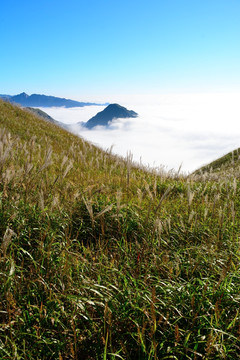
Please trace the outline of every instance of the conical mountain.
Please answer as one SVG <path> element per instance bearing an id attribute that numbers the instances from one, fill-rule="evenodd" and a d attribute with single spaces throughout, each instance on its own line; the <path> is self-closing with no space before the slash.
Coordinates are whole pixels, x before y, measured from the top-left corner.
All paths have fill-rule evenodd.
<path id="1" fill-rule="evenodd" d="M 90 129 L 91 129 L 96 126 L 108 126 L 111 121 L 116 118 L 134 118 L 138 116 L 138 114 L 137 113 L 122 106 L 118 104 L 110 104 L 102 111 L 98 113 L 84 124 L 84 126 Z"/>

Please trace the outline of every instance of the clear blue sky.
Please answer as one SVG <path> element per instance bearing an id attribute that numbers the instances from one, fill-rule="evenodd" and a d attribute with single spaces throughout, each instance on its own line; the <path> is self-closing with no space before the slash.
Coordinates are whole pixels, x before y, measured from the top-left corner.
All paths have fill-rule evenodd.
<path id="1" fill-rule="evenodd" d="M 240 91 L 240 0 L 81 0 L 2 0 L 0 6 L 0 31 L 1 37 L 0 60 L 0 93 L 15 94 L 22 91 L 76 97 L 93 94 L 117 94 L 152 93 L 174 91 Z"/>

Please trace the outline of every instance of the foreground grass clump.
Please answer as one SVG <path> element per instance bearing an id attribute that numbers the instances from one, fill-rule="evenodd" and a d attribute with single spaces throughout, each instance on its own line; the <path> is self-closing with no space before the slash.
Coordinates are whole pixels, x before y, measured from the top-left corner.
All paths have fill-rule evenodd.
<path id="1" fill-rule="evenodd" d="M 240 191 L 238 177 L 221 174 L 216 182 L 206 177 L 188 178 L 141 169 L 131 162 L 130 158 L 123 160 L 99 149 L 79 138 L 12 105 L 0 102 L 0 262 L 0 359 L 191 359 L 238 359 L 240 351 L 240 281 L 239 272 L 240 268 L 239 233 Z"/>

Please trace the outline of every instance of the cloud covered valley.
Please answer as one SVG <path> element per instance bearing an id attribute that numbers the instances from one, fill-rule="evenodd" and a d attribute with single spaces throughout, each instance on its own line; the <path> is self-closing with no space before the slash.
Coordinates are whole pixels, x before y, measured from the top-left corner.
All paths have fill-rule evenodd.
<path id="1" fill-rule="evenodd" d="M 104 99 L 105 101 L 116 102 L 139 114 L 138 118 L 126 119 L 115 119 L 108 128 L 102 127 L 97 127 L 91 130 L 75 125 L 79 122 L 85 122 L 98 112 L 103 110 L 103 106 L 89 106 L 81 108 L 41 108 L 55 119 L 67 124 L 71 124 L 73 131 L 89 141 L 105 149 L 113 148 L 114 153 L 124 156 L 131 152 L 134 160 L 156 168 L 163 167 L 169 170 L 173 169 L 177 171 L 180 165 L 183 172 L 188 173 L 240 146 L 240 113 L 239 102 L 240 94 L 225 94 L 194 94 L 139 96 L 116 99 Z"/>

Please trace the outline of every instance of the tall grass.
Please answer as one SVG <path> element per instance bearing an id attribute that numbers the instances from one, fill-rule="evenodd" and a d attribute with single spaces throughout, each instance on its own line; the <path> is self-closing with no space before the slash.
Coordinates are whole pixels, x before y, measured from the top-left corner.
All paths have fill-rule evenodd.
<path id="1" fill-rule="evenodd" d="M 216 182 L 211 174 L 186 178 L 178 174 L 168 174 L 162 171 L 148 171 L 134 164 L 130 156 L 125 160 L 103 151 L 79 138 L 12 105 L 0 102 L 0 239 L 0 359 L 180 359 L 238 359 L 240 351 L 239 341 L 240 337 L 239 219 L 240 203 L 239 176 L 222 173 Z"/>

